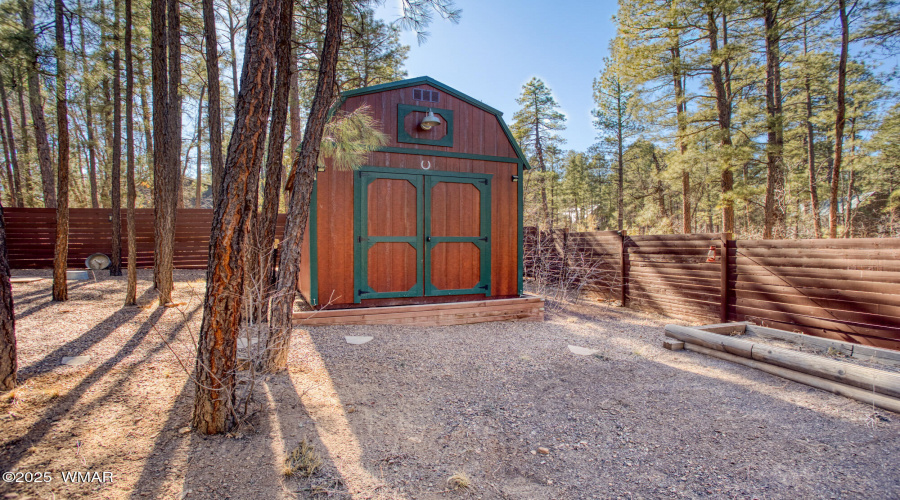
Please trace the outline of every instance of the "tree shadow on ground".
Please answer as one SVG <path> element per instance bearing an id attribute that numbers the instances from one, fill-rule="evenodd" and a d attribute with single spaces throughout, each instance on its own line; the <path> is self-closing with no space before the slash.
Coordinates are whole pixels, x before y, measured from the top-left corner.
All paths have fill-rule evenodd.
<path id="1" fill-rule="evenodd" d="M 127 323 L 139 315 L 144 310 L 136 306 L 126 306 L 116 311 L 105 319 L 85 332 L 77 338 L 70 341 L 55 349 L 37 362 L 20 367 L 18 374 L 21 384 L 29 379 L 47 372 L 58 366 L 64 356 L 79 356 L 93 346 L 100 343 L 121 326 Z M 138 300 L 144 299 L 156 292 L 151 288 L 144 292 Z M 159 309 L 153 313 L 154 323 L 165 310 Z M 144 324 L 139 331 L 144 331 L 143 336 L 150 330 Z"/>
<path id="2" fill-rule="evenodd" d="M 6 442 L 0 455 L 0 470 L 8 471 L 15 467 L 29 448 L 43 439 L 52 428 L 55 421 L 59 420 L 69 412 L 78 401 L 93 385 L 104 377 L 137 348 L 155 326 L 166 308 L 157 308 L 129 340 L 125 343 L 115 355 L 109 358 L 83 378 L 76 386 L 56 399 L 55 403 L 45 410 L 25 435 Z M 100 406 L 107 397 L 117 388 L 114 384 L 104 397 L 96 398 L 84 411 Z M 136 364 L 140 364 L 149 358 L 149 354 Z M 110 334 L 111 330 L 102 334 L 103 338 Z M 127 377 L 128 369 L 121 377 Z"/>

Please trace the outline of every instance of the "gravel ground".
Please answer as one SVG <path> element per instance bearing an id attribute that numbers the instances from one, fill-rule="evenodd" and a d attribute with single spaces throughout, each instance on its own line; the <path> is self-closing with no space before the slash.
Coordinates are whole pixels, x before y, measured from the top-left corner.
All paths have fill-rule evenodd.
<path id="1" fill-rule="evenodd" d="M 0 397 L 0 471 L 51 472 L 51 483 L 0 484 L 0 494 L 49 498 L 457 498 L 561 499 L 605 498 L 900 498 L 900 466 L 895 457 L 900 441 L 900 416 L 727 362 L 697 354 L 662 350 L 663 325 L 673 320 L 597 304 L 553 308 L 545 322 L 504 322 L 433 328 L 394 326 L 296 328 L 288 372 L 261 381 L 257 416 L 238 435 L 209 437 L 180 432 L 189 422 L 193 391 L 176 353 L 191 367 L 192 334 L 199 327 L 204 272 L 176 272 L 176 308 L 157 308 L 147 272 L 140 273 L 140 307 L 123 308 L 124 280 L 106 277 L 96 282 L 73 282 L 68 303 L 49 302 L 51 280 L 14 284 L 22 389 Z M 284 457 L 305 439 L 322 460 L 321 469 L 310 479 L 282 477 Z M 113 472 L 112 483 L 66 483 L 61 474 L 67 471 Z M 84 367 L 59 366 L 62 356 L 91 355 Z M 370 335 L 375 339 L 359 346 L 346 343 L 344 335 Z M 454 489 L 448 479 L 465 475 L 470 487 Z M 573 355 L 569 345 L 596 350 L 592 356 Z M 13 274 L 50 276 L 45 270 Z"/>

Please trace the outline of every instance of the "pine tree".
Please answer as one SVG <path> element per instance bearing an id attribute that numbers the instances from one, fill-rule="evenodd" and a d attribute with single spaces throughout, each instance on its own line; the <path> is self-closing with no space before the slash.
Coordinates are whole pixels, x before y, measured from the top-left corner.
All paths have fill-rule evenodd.
<path id="1" fill-rule="evenodd" d="M 554 98 L 551 91 L 541 79 L 534 77 L 523 86 L 522 92 L 516 101 L 521 107 L 513 116 L 512 132 L 516 139 L 522 146 L 525 152 L 539 168 L 542 174 L 539 181 L 541 197 L 541 223 L 552 229 L 553 224 L 547 199 L 547 181 L 546 177 L 547 165 L 545 158 L 545 149 L 563 144 L 565 140 L 555 132 L 565 130 L 565 116 L 557 109 L 559 105 Z"/>
<path id="2" fill-rule="evenodd" d="M 607 58 L 604 62 L 604 68 L 599 77 L 594 79 L 593 87 L 595 108 L 592 112 L 595 126 L 608 143 L 612 145 L 613 154 L 617 168 L 617 227 L 620 232 L 624 227 L 624 163 L 623 152 L 628 140 L 641 130 L 634 114 L 634 103 L 635 93 L 623 80 L 619 72 L 619 65 Z"/>

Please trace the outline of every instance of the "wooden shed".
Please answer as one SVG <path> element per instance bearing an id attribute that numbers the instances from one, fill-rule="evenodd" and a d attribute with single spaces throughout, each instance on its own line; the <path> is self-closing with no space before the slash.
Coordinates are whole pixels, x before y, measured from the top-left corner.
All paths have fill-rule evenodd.
<path id="1" fill-rule="evenodd" d="M 356 309 L 354 314 L 363 314 L 358 308 L 371 308 L 364 314 L 404 314 L 436 308 L 408 306 L 466 302 L 483 312 L 505 307 L 518 318 L 542 316 L 537 299 L 521 299 L 523 270 L 522 173 L 529 165 L 498 110 L 426 76 L 344 92 L 334 110 L 352 111 L 366 104 L 389 138 L 386 146 L 370 154 L 365 165 L 354 171 L 341 171 L 328 167 L 317 172 L 299 285 L 302 295 L 316 309 Z M 320 312 L 314 317 L 323 318 L 342 316 Z M 384 306 L 407 306 L 393 312 Z M 457 304 L 437 309 L 457 309 L 464 306 Z"/>

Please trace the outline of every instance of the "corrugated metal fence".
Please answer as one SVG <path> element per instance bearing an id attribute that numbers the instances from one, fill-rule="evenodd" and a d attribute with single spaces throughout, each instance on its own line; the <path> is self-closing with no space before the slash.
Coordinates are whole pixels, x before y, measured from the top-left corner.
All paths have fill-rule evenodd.
<path id="1" fill-rule="evenodd" d="M 56 226 L 56 209 L 28 208 L 4 208 L 10 265 L 14 269 L 39 268 L 52 268 Z M 85 258 L 94 253 L 112 254 L 111 209 L 70 209 L 68 266 L 72 268 L 85 268 Z M 213 213 L 212 209 L 178 209 L 176 219 L 174 267 L 181 269 L 206 269 L 208 260 L 209 242 Z M 135 209 L 137 253 L 137 267 L 150 269 L 153 265 L 154 241 L 154 222 L 153 209 Z M 122 266 L 127 266 L 127 238 L 126 211 L 122 209 Z M 283 231 L 284 218 L 281 214 L 278 224 L 278 232 Z"/>
<path id="2" fill-rule="evenodd" d="M 532 229 L 526 232 L 526 274 L 532 278 L 542 273 L 594 282 L 579 284 L 586 289 L 593 289 L 628 306 L 698 322 L 747 321 L 783 329 L 900 350 L 900 238 L 794 240 L 733 240 L 722 234 L 623 236 L 616 232 L 577 232 L 556 231 L 540 236 Z M 715 249 L 714 261 L 707 263 L 710 247 Z"/>

